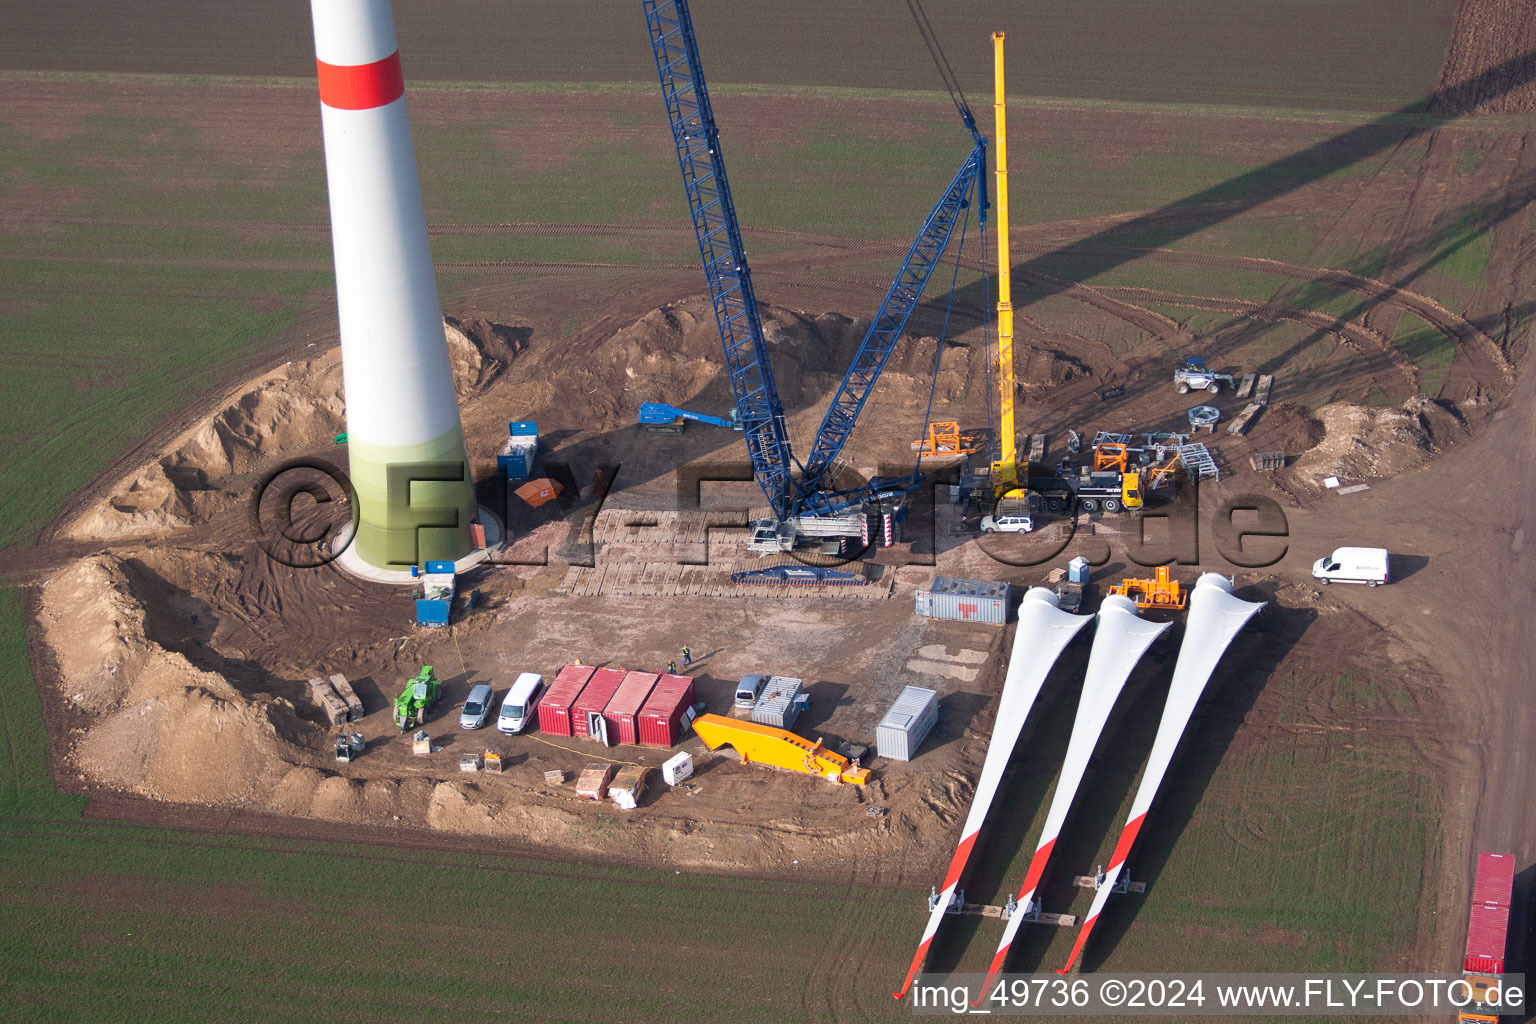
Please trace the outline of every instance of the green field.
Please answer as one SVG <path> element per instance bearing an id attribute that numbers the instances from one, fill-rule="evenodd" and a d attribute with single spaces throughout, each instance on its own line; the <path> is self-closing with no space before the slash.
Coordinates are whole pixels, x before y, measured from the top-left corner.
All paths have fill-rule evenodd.
<path id="1" fill-rule="evenodd" d="M 280 838 L 223 837 L 84 820 L 82 800 L 54 791 L 18 589 L 0 590 L 0 903 L 0 1006 L 29 1020 L 190 1021 L 208 1018 L 314 1020 L 316 1005 L 365 1020 L 416 1020 L 477 1012 L 537 1021 L 906 1019 L 888 995 L 921 925 L 921 893 L 736 879 Z M 330 249 L 305 5 L 240 4 L 214 17 L 187 2 L 105 5 L 73 0 L 51 5 L 6 4 L 0 61 L 0 342 L 8 375 L 0 429 L 0 546 L 25 549 L 76 493 L 177 412 L 293 345 L 330 340 Z M 1388 19 L 1309 0 L 1295 13 L 1244 0 L 1218 22 L 1177 3 L 988 3 L 931 12 L 984 122 L 991 27 L 1010 30 L 1013 92 L 1094 102 L 1021 104 L 1015 119 L 1015 226 L 1181 203 L 1262 197 L 1378 170 L 1379 138 L 1368 131 L 1357 155 L 1274 164 L 1366 119 L 1358 115 L 1300 116 L 1295 108 L 1390 111 L 1432 89 L 1444 47 L 1443 3 L 1366 4 Z M 533 31 L 498 6 L 477 0 L 450 16 L 431 5 L 398 5 L 425 198 L 433 232 L 446 308 L 492 287 L 514 295 L 524 273 L 497 260 L 686 264 L 696 259 L 634 3 L 550 6 Z M 1172 816 L 1148 846 L 1163 861 L 1156 898 L 1130 920 L 1105 920 L 1113 966 L 1152 967 L 1144 949 L 1177 949 L 1201 967 L 1273 926 L 1308 937 L 1279 955 L 1293 966 L 1368 965 L 1407 942 L 1436 792 L 1419 776 L 1359 763 L 1253 758 L 1191 765 L 1220 797 Z M 699 28 L 718 81 L 717 100 L 743 220 L 753 228 L 905 243 L 969 147 L 901 8 L 862 1 L 820 8 L 699 4 Z M 1302 259 L 1324 234 L 1321 220 L 1212 217 L 1185 226 L 1128 230 L 1117 242 Z M 1259 294 L 1265 282 L 1243 273 L 1180 274 L 1135 264 L 1078 268 L 1091 280 Z M 1299 835 L 1291 778 L 1381 788 L 1370 804 L 1329 802 L 1317 836 Z M 1431 246 L 1447 281 L 1470 283 L 1488 262 L 1473 220 L 1458 222 Z M 1273 845 L 1232 840 L 1225 815 L 1251 797 L 1278 800 Z M 996 923 L 965 922 L 935 951 L 939 966 L 973 967 L 990 950 Z M 515 222 L 682 226 L 679 232 L 522 236 L 492 226 Z M 990 898 L 1016 876 L 1027 833 L 1018 830 L 980 870 L 973 896 Z M 1401 888 L 1364 891 L 1357 851 L 1383 837 Z M 1230 129 L 1257 119 L 1279 124 L 1284 142 L 1243 148 Z M 565 336 L 595 318 L 578 298 L 551 330 Z M 1274 104 L 1290 110 L 1220 114 L 1193 104 Z M 1357 55 L 1385 28 L 1382 56 L 1363 73 Z M 1040 808 L 1050 779 L 1034 773 L 1022 782 Z M 1408 333 L 1399 343 L 1433 360 L 1433 345 Z M 763 235 L 753 255 L 772 256 L 784 243 Z M 1317 943 L 1343 932 L 1342 961 Z M 1103 126 L 1135 133 L 1134 153 Z"/>
<path id="2" fill-rule="evenodd" d="M 1420 372 L 1420 388 L 1423 394 L 1432 397 L 1437 394 L 1456 355 L 1455 344 L 1414 314 L 1404 313 L 1399 320 L 1393 339 L 1394 344 L 1415 362 Z"/>
<path id="3" fill-rule="evenodd" d="M 217 836 L 89 822 L 30 827 L 0 821 L 0 876 L 27 881 L 6 900 L 7 927 L 0 937 L 0 1006 L 38 1021 L 205 1021 L 212 1003 L 224 1021 L 313 1020 L 319 1004 L 365 1021 L 411 1021 L 472 1014 L 532 1021 L 708 1020 L 723 1012 L 743 1021 L 832 1020 L 811 953 L 896 964 L 909 944 L 911 909 L 893 895 L 851 900 L 848 887 L 656 874 L 584 864 L 445 854 L 337 843 Z M 875 987 L 890 984 L 872 970 L 862 995 L 880 1019 L 897 1019 Z"/>
<path id="4" fill-rule="evenodd" d="M 1024 95 L 1385 110 L 1411 104 L 1437 86 L 1455 7 L 1440 0 L 1360 0 L 1346 5 L 1318 0 L 1226 0 L 1219 12 L 1175 0 L 1125 4 L 1107 0 L 981 0 L 964 4 L 928 4 L 927 14 L 963 85 L 980 107 L 991 90 L 991 31 L 1008 32 L 1011 91 Z M 237 6 L 211 19 L 195 0 L 155 0 L 114 5 L 62 0 L 42 7 L 6 2 L 7 33 L 0 41 L 0 67 L 248 75 L 313 75 L 311 28 L 303 5 L 264 0 Z M 636 0 L 590 0 L 581 4 L 509 9 L 493 0 L 462 0 L 449 12 L 428 5 L 396 4 L 404 68 L 412 79 L 473 81 L 654 81 L 654 68 Z M 880 89 L 938 89 L 940 82 L 904 5 L 875 0 L 809 6 L 779 1 L 746 5 L 697 0 L 691 5 L 711 81 L 801 86 L 853 86 Z"/>

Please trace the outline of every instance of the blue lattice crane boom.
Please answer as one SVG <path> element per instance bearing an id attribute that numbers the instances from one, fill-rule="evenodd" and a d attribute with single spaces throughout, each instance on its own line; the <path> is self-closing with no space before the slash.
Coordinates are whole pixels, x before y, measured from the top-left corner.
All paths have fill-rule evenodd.
<path id="1" fill-rule="evenodd" d="M 948 245 L 954 228 L 963 218 L 975 191 L 978 216 L 984 220 L 987 204 L 984 173 L 986 140 L 975 131 L 974 122 L 966 119 L 974 137 L 974 147 L 931 212 L 910 247 L 842 382 L 838 387 L 819 428 L 801 477 L 797 505 L 810 511 L 830 513 L 886 490 L 909 490 L 922 483 L 917 475 L 902 483 L 890 482 L 845 493 L 834 492 L 828 474 L 856 425 L 859 416 Z"/>
<path id="2" fill-rule="evenodd" d="M 710 294 L 722 341 L 727 369 L 756 481 L 781 521 L 792 514 L 791 452 L 786 435 L 783 406 L 773 376 L 757 304 L 686 0 L 641 0 Z"/>
<path id="3" fill-rule="evenodd" d="M 730 379 L 755 478 L 780 524 L 800 515 L 832 515 L 884 495 L 906 493 L 922 483 L 918 474 L 836 492 L 828 474 L 856 425 L 861 412 L 975 193 L 979 217 L 986 214 L 985 144 L 919 9 L 913 10 L 975 145 L 919 231 L 832 401 L 813 442 L 811 457 L 797 483 L 780 400 L 771 366 L 694 33 L 687 0 L 641 0 L 648 29 Z"/>

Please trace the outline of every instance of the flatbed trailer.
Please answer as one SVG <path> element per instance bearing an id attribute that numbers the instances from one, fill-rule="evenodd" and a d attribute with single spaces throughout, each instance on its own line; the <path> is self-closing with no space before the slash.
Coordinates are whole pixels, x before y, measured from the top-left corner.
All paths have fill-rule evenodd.
<path id="1" fill-rule="evenodd" d="M 1485 1005 L 1484 998 L 1491 987 L 1497 985 L 1504 971 L 1509 920 L 1512 898 L 1515 858 L 1509 854 L 1479 852 L 1463 965 L 1464 978 L 1470 987 L 1474 1002 L 1458 1013 L 1457 1021 L 1467 1024 L 1498 1024 L 1499 1007 Z"/>

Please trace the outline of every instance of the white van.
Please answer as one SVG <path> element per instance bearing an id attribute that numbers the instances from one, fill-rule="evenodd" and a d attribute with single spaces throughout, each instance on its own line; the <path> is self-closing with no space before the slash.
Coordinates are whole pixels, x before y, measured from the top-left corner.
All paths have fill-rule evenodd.
<path id="1" fill-rule="evenodd" d="M 504 733 L 514 734 L 522 732 L 533 716 L 538 698 L 543 688 L 542 676 L 534 673 L 520 673 L 501 704 L 497 720 L 497 729 Z"/>
<path id="2" fill-rule="evenodd" d="M 1315 562 L 1311 574 L 1325 585 L 1335 581 L 1344 582 L 1365 583 L 1373 587 L 1389 581 L 1389 555 L 1386 548 L 1342 547 Z"/>

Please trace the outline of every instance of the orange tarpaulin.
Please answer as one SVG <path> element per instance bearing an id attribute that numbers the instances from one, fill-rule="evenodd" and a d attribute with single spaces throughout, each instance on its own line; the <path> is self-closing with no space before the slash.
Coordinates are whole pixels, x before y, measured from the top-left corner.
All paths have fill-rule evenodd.
<path id="1" fill-rule="evenodd" d="M 536 507 L 556 498 L 560 493 L 562 489 L 561 485 L 548 478 L 538 478 L 530 481 L 517 488 L 515 493 L 530 506 Z"/>

